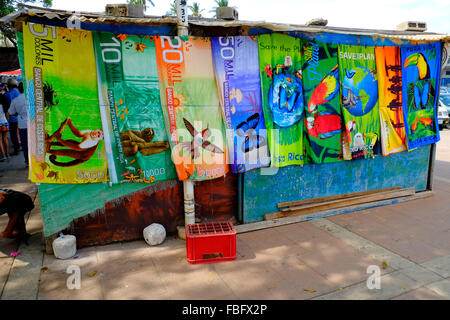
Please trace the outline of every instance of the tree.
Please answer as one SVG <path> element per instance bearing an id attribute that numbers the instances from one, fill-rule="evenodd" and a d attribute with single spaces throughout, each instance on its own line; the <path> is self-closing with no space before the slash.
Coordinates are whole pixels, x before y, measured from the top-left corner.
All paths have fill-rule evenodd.
<path id="1" fill-rule="evenodd" d="M 177 10 L 176 1 L 173 1 L 170 5 L 169 11 L 166 12 L 166 15 L 171 16 L 176 16 L 177 14 Z"/>
<path id="2" fill-rule="evenodd" d="M 227 0 L 214 0 L 214 2 L 215 2 L 217 6 L 213 7 L 213 9 L 209 11 L 214 13 L 217 11 L 215 10 L 219 7 L 229 7 L 229 1 Z M 214 15 L 213 17 L 216 17 L 215 13 Z M 234 5 L 233 8 L 236 8 Z"/>
<path id="3" fill-rule="evenodd" d="M 198 2 L 194 2 L 192 6 L 188 6 L 189 8 L 192 12 L 192 16 L 197 17 L 201 17 L 201 12 L 205 10 L 204 9 L 200 9 L 200 4 Z"/>
<path id="4" fill-rule="evenodd" d="M 153 0 L 127 0 L 128 4 L 140 4 L 144 6 L 144 8 L 147 8 L 147 3 L 145 2 L 149 1 L 152 6 L 155 6 L 153 2 L 151 1 Z"/>
<path id="5" fill-rule="evenodd" d="M 0 14 L 2 17 L 7 15 L 18 10 L 19 8 L 19 4 L 26 3 L 40 4 L 44 7 L 52 7 L 52 0 L 2 0 L 0 3 Z M 16 36 L 15 31 L 11 24 L 0 25 L 0 31 L 4 37 L 10 40 L 17 48 Z"/>

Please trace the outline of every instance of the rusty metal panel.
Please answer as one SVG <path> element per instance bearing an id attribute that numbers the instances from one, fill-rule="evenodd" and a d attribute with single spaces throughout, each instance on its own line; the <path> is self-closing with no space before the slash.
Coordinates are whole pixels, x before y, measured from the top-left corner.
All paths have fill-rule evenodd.
<path id="1" fill-rule="evenodd" d="M 176 232 L 176 226 L 184 222 L 183 203 L 183 194 L 182 183 L 178 183 L 174 187 L 161 191 L 149 195 L 143 192 L 136 193 L 118 203 L 113 201 L 106 204 L 104 213 L 93 216 L 88 216 L 74 220 L 73 225 L 70 231 L 77 237 L 77 245 L 81 247 L 100 244 L 105 244 L 117 241 L 122 241 L 139 239 L 143 238 L 142 230 L 152 223 L 159 223 L 164 225 L 168 234 L 172 234 Z"/>
<path id="2" fill-rule="evenodd" d="M 91 215 L 74 220 L 69 232 L 77 237 L 77 247 L 106 244 L 117 241 L 123 241 L 143 239 L 142 230 L 152 223 L 159 223 L 165 226 L 167 234 L 176 234 L 176 225 L 184 225 L 184 211 L 183 188 L 182 183 L 180 182 L 173 187 L 149 195 L 143 192 L 138 192 L 118 203 L 113 201 L 106 204 L 104 213 L 96 215 Z M 237 183 L 237 175 L 231 174 L 223 178 L 207 181 L 198 182 L 195 186 L 196 217 L 197 221 L 233 221 L 237 213 L 238 200 Z"/>

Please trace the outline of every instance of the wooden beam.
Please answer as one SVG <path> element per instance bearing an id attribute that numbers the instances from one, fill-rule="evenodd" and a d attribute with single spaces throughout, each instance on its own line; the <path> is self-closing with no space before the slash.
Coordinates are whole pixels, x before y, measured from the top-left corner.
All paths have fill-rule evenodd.
<path id="1" fill-rule="evenodd" d="M 298 206 L 290 208 L 285 209 L 285 211 L 281 211 L 269 214 L 264 215 L 265 220 L 284 217 L 289 216 L 296 215 L 313 211 L 324 210 L 338 208 L 377 201 L 390 199 L 413 195 L 415 191 L 414 187 L 410 188 L 388 191 L 366 195 L 349 198 L 342 199 L 309 205 L 302 206 Z"/>
<path id="2" fill-rule="evenodd" d="M 434 195 L 434 191 L 423 191 L 410 196 L 399 198 L 379 201 L 337 209 L 333 209 L 310 213 L 310 214 L 301 215 L 286 217 L 273 219 L 238 225 L 235 226 L 237 233 L 242 233 L 254 231 L 278 226 L 307 221 L 318 218 L 323 218 L 327 217 L 351 212 L 358 211 L 391 204 L 400 203 L 408 201 L 427 198 Z"/>
<path id="3" fill-rule="evenodd" d="M 388 191 L 402 189 L 401 187 L 391 187 L 393 188 L 379 189 L 373 190 L 360 192 L 350 193 L 340 195 L 324 197 L 310 199 L 300 200 L 288 202 L 279 203 L 277 208 L 280 208 L 292 206 L 296 206 L 304 204 L 320 203 L 321 202 L 340 199 L 348 198 L 356 196 L 366 195 L 370 195 L 370 194 Z"/>

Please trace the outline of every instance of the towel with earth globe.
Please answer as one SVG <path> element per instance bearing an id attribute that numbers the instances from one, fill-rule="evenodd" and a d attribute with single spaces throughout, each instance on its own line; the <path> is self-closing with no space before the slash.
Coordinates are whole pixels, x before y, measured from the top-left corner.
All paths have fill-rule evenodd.
<path id="1" fill-rule="evenodd" d="M 349 45 L 339 45 L 339 68 L 341 87 L 341 103 L 352 159 L 357 159 L 372 158 L 375 154 L 379 153 L 380 139 L 380 123 L 378 101 L 378 88 L 374 47 L 357 46 Z"/>

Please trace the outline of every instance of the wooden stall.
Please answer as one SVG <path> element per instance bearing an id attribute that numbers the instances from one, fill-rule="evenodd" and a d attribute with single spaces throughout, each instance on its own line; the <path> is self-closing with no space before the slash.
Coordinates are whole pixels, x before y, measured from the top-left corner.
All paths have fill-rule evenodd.
<path id="1" fill-rule="evenodd" d="M 407 151 L 384 157 L 380 155 L 372 159 L 358 160 L 327 164 L 311 164 L 280 168 L 272 174 L 262 174 L 259 169 L 242 174 L 228 174 L 223 178 L 195 183 L 195 206 L 197 222 L 214 221 L 233 221 L 241 232 L 335 214 L 428 196 L 432 194 L 435 143 L 412 151 Z M 76 235 L 79 247 L 142 238 L 142 229 L 154 221 L 164 225 L 169 234 L 175 234 L 177 225 L 184 225 L 183 186 L 181 182 L 176 181 L 158 190 L 144 190 L 145 186 L 137 187 L 129 194 L 121 194 L 115 199 L 103 192 L 92 190 L 96 196 L 91 200 L 99 202 L 92 211 L 70 222 L 64 231 Z M 189 34 L 195 36 L 216 36 L 255 35 L 277 32 L 281 32 L 297 37 L 338 44 L 346 44 L 366 46 L 395 46 L 448 40 L 445 35 L 431 33 L 399 31 L 354 29 L 319 26 L 276 24 L 257 22 L 191 18 L 189 22 Z M 117 17 L 91 13 L 76 13 L 32 7 L 25 7 L 20 11 L 2 19 L 4 23 L 12 20 L 20 33 L 23 21 L 63 27 L 75 21 L 82 30 L 111 32 L 119 34 L 177 35 L 177 20 L 172 17 L 151 17 L 139 18 Z M 392 198 L 373 197 L 369 202 L 348 201 L 344 206 L 312 208 L 299 214 L 278 214 L 287 211 L 279 204 L 325 197 L 343 198 L 349 194 L 388 189 L 395 190 L 407 190 Z M 62 198 L 53 198 L 51 208 L 44 203 L 56 192 L 86 195 L 90 192 L 85 185 L 49 185 L 40 184 L 39 188 L 42 210 L 47 214 L 57 216 L 80 204 L 80 200 L 73 203 L 63 203 Z"/>

